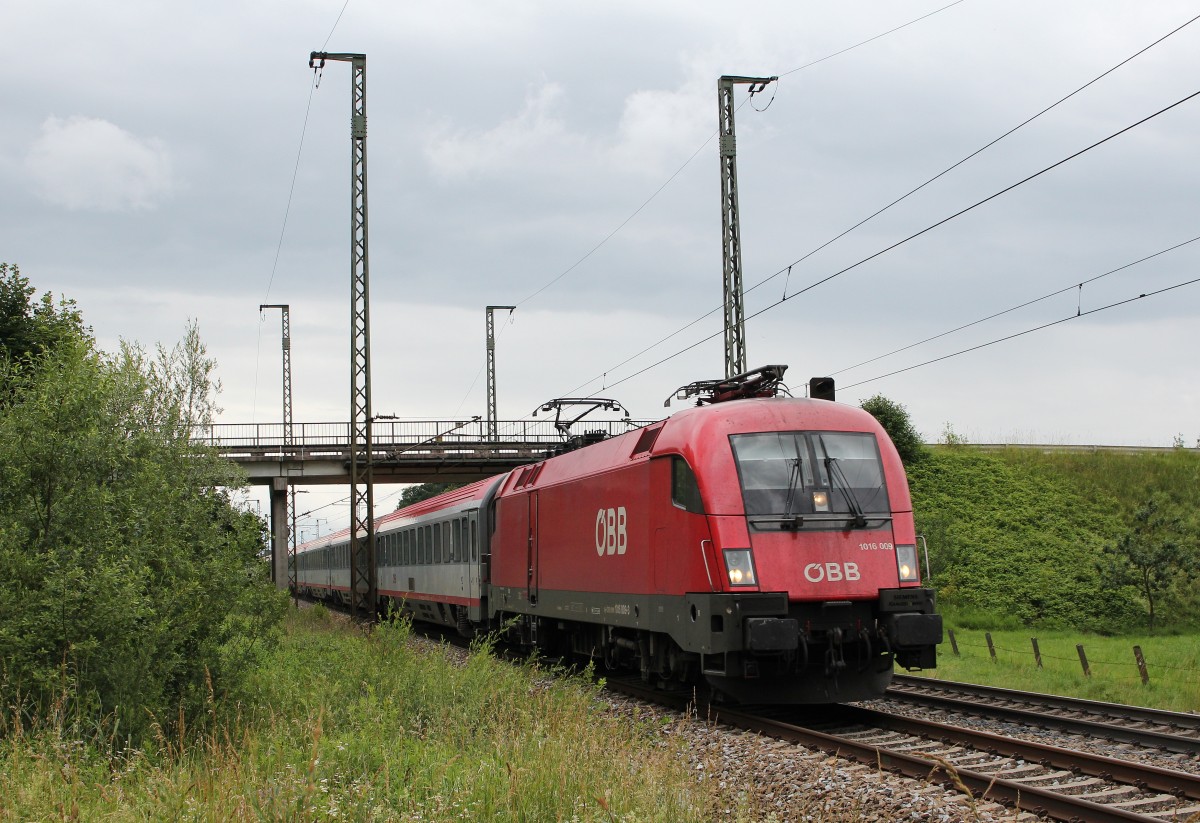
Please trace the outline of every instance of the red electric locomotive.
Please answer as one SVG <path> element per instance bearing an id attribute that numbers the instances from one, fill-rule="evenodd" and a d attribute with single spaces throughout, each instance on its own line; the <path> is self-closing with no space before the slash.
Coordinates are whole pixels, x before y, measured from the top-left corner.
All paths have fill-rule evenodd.
<path id="1" fill-rule="evenodd" d="M 413 506 L 383 518 L 377 527 L 378 590 L 418 619 L 457 626 L 464 631 L 505 626 L 520 640 L 554 654 L 573 653 L 640 670 L 648 681 L 687 683 L 700 676 L 731 697 L 748 702 L 812 703 L 857 700 L 881 695 L 891 680 L 894 663 L 906 668 L 932 668 L 943 630 L 931 590 L 921 587 L 911 506 L 904 469 L 889 438 L 870 413 L 829 401 L 768 396 L 785 367 L 771 367 L 732 380 L 686 386 L 683 395 L 700 394 L 706 403 L 644 428 L 588 445 Z M 331 560 L 319 574 L 309 554 L 338 552 L 346 534 L 300 548 L 299 586 L 317 594 L 338 589 L 339 565 Z"/>

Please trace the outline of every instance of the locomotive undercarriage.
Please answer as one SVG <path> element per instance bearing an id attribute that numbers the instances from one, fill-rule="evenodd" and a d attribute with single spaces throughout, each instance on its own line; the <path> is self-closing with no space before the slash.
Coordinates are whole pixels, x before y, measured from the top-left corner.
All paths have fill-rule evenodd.
<path id="1" fill-rule="evenodd" d="M 677 631 L 660 631 L 652 627 L 587 622 L 524 614 L 507 614 L 509 630 L 514 640 L 552 657 L 580 656 L 602 662 L 609 668 L 639 671 L 643 680 L 668 688 L 689 684 L 702 677 L 716 689 L 737 701 L 751 703 L 821 703 L 859 700 L 880 696 L 890 683 L 894 663 L 906 668 L 935 666 L 935 644 L 941 640 L 941 618 L 933 613 L 932 593 L 925 590 L 896 590 L 895 596 L 883 591 L 878 602 L 789 603 L 783 594 L 702 594 L 674 600 L 680 620 L 668 621 Z"/>

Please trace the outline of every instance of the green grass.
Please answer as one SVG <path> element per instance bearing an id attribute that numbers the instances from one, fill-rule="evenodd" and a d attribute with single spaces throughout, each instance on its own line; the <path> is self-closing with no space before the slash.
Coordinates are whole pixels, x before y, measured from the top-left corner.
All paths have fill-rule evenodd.
<path id="1" fill-rule="evenodd" d="M 948 636 L 939 649 L 937 670 L 921 673 L 936 678 L 1188 712 L 1200 712 L 1200 639 L 1197 635 L 1108 637 L 1075 632 L 1004 629 L 990 632 L 997 657 L 993 662 L 988 650 L 985 629 L 948 626 L 953 629 L 961 656 L 954 656 Z M 1132 647 L 1141 647 L 1149 675 L 1149 684 L 1142 683 Z M 1092 676 L 1085 677 L 1076 646 L 1083 645 Z M 1031 638 L 1037 638 L 1043 668 L 1036 667 Z"/>
<path id="2" fill-rule="evenodd" d="M 732 802 L 713 785 L 696 781 L 676 745 L 646 728 L 602 712 L 595 685 L 580 677 L 550 678 L 534 665 L 512 666 L 480 651 L 461 664 L 441 650 L 411 643 L 405 623 L 385 624 L 368 636 L 314 608 L 294 617 L 282 647 L 254 677 L 249 699 L 212 701 L 209 725 L 132 750 L 105 723 L 73 722 L 63 717 L 42 718 L 29 727 L 0 728 L 0 820 L 341 820 L 700 821 Z M 752 801 L 732 799 L 735 810 Z"/>

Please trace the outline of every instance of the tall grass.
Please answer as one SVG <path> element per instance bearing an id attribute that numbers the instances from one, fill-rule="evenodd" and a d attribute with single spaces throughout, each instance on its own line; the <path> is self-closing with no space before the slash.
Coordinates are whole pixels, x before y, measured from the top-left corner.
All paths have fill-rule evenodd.
<path id="1" fill-rule="evenodd" d="M 682 821 L 710 819 L 712 809 L 730 805 L 715 786 L 696 782 L 677 746 L 602 711 L 594 685 L 582 678 L 551 679 L 534 664 L 513 667 L 479 649 L 460 664 L 451 656 L 410 643 L 408 625 L 388 622 L 369 634 L 332 622 L 322 609 L 304 610 L 293 620 L 281 649 L 251 679 L 245 696 L 211 700 L 207 727 L 158 739 L 144 750 L 127 748 L 101 721 L 88 729 L 61 716 L 36 719 L 31 726 L 0 728 L 0 819 L 139 820 L 475 820 Z"/>

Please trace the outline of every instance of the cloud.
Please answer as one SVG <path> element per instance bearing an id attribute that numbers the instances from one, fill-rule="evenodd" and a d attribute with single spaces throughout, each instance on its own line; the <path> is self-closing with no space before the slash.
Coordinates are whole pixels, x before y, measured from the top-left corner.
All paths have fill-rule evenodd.
<path id="1" fill-rule="evenodd" d="M 105 120 L 76 116 L 63 119 L 51 116 L 43 122 L 40 135 L 33 143 L 26 157 L 25 166 L 42 199 L 72 210 L 111 212 L 152 209 L 173 190 L 171 157 L 162 142 L 153 138 L 140 138 Z"/>
<path id="2" fill-rule="evenodd" d="M 573 165 L 585 148 L 586 138 L 570 131 L 566 123 L 554 113 L 564 94 L 563 88 L 557 83 L 545 82 L 538 87 L 530 89 L 519 113 L 487 130 L 473 133 L 463 130 L 453 131 L 445 124 L 433 130 L 426 142 L 425 155 L 433 171 L 444 178 L 457 179 L 479 176 L 505 176 L 536 168 L 545 168 L 547 163 L 561 167 Z"/>

